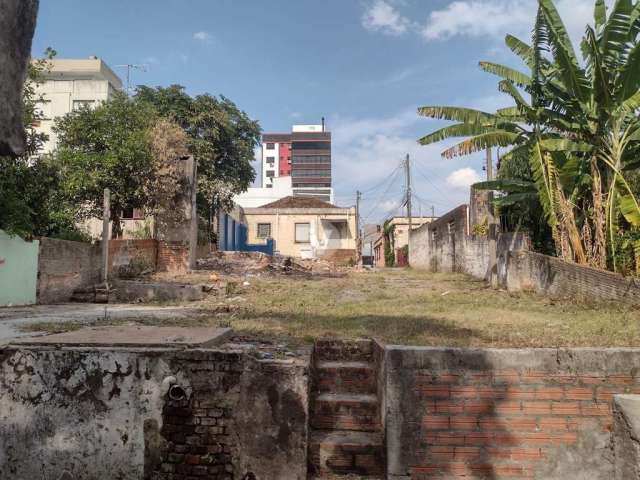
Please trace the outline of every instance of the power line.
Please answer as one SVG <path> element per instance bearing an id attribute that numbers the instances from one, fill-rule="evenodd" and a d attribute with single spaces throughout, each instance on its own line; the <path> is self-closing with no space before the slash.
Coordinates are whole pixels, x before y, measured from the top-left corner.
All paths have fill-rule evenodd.
<path id="1" fill-rule="evenodd" d="M 390 176 L 386 176 L 381 182 L 375 185 L 375 186 L 361 192 L 363 195 L 369 193 L 370 193 L 382 186 L 388 181 L 389 177 Z M 401 162 L 389 175 L 393 175 L 394 174 L 400 169 L 404 166 Z"/>
<path id="2" fill-rule="evenodd" d="M 396 179 L 401 168 L 396 168 L 390 177 L 386 178 L 389 183 L 384 193 L 379 197 L 377 202 L 367 215 L 363 217 L 363 222 L 369 219 L 371 216 L 385 199 Z"/>

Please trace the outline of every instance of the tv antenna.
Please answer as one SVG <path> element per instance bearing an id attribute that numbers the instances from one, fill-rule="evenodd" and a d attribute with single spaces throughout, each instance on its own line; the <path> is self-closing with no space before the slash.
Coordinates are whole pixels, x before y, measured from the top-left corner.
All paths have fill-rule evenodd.
<path id="1" fill-rule="evenodd" d="M 123 68 L 127 68 L 126 81 L 126 90 L 128 96 L 131 92 L 131 70 L 140 70 L 147 73 L 148 64 L 122 64 L 120 65 L 116 65 L 116 67 Z"/>

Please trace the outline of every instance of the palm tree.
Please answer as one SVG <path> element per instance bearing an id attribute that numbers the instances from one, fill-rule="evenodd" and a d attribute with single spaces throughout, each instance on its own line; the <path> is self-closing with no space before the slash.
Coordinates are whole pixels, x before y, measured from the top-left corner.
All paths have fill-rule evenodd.
<path id="1" fill-rule="evenodd" d="M 480 186 L 505 192 L 502 202 L 530 201 L 532 192 L 536 192 L 551 230 L 557 253 L 566 260 L 606 268 L 609 254 L 615 263 L 617 228 L 640 228 L 640 207 L 626 179 L 626 173 L 640 166 L 640 124 L 637 113 L 640 103 L 640 2 L 617 0 L 608 17 L 604 0 L 597 0 L 595 6 L 595 27 L 587 26 L 581 45 L 582 62 L 578 59 L 569 36 L 552 0 L 539 0 L 531 46 L 509 34 L 505 43 L 527 66 L 529 74 L 491 62 L 480 62 L 482 70 L 500 77 L 498 88 L 514 100 L 514 106 L 491 113 L 464 108 L 427 106 L 417 109 L 420 115 L 459 122 L 422 137 L 419 142 L 424 145 L 455 137 L 468 137 L 442 154 L 448 158 L 469 154 L 492 147 L 509 147 L 510 151 L 501 158 L 502 165 L 526 159 L 531 176 L 528 183 L 507 178 Z"/>

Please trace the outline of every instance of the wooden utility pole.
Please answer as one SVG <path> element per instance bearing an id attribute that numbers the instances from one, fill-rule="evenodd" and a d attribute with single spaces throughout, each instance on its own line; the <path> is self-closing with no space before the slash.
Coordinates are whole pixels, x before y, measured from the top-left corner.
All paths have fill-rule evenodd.
<path id="1" fill-rule="evenodd" d="M 493 180 L 493 165 L 492 154 L 492 150 L 489 146 L 486 151 L 486 164 L 487 180 L 489 181 Z"/>
<path id="2" fill-rule="evenodd" d="M 109 237 L 110 231 L 109 227 L 110 215 L 110 190 L 105 187 L 103 195 L 103 218 L 102 241 L 102 281 L 107 285 L 108 278 L 109 256 Z"/>

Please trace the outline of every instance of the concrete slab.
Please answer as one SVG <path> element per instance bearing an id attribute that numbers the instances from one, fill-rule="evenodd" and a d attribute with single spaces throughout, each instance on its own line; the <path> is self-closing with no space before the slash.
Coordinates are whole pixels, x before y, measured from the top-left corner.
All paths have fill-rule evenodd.
<path id="1" fill-rule="evenodd" d="M 38 337 L 17 339 L 10 343 L 14 345 L 39 345 L 89 346 L 112 347 L 165 347 L 169 346 L 192 347 L 210 347 L 221 344 L 230 338 L 233 330 L 229 328 L 201 327 L 161 327 L 139 326 L 108 326 L 106 327 L 89 327 L 74 331 Z"/>
<path id="2" fill-rule="evenodd" d="M 134 321 L 144 319 L 164 320 L 197 318 L 204 314 L 199 309 L 185 306 L 170 306 L 115 304 L 104 305 L 98 304 L 79 304 L 40 305 L 22 307 L 0 308 L 0 345 L 21 337 L 32 337 L 45 332 L 23 331 L 27 327 L 41 323 L 53 323 L 76 322 L 90 326 L 96 322 L 112 320 L 129 320 Z"/>

